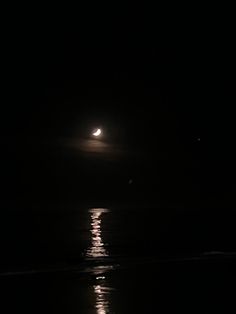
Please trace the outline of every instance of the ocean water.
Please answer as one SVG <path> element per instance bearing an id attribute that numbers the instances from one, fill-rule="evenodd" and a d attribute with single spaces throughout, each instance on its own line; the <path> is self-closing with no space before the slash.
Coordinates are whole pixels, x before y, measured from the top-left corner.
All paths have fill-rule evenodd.
<path id="1" fill-rule="evenodd" d="M 110 204 L 106 206 L 98 202 L 98 206 L 70 204 L 49 204 L 19 211 L 9 211 L 1 216 L 1 265 L 0 284 L 2 291 L 1 312 L 8 313 L 17 313 L 22 311 L 29 313 L 49 312 L 66 313 L 170 313 L 188 312 L 195 313 L 212 313 L 216 309 L 232 309 L 234 297 L 235 269 L 235 245 L 234 210 L 225 210 L 223 216 L 221 210 L 196 210 L 176 208 L 161 208 L 139 204 Z"/>

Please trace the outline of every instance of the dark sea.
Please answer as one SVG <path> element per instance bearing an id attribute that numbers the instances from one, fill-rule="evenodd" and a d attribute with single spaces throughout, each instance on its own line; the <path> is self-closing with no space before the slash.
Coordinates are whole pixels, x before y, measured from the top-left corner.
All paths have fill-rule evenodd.
<path id="1" fill-rule="evenodd" d="M 100 314 L 115 313 L 214 313 L 218 310 L 222 313 L 235 313 L 236 246 L 235 209 L 217 204 L 199 207 L 197 201 L 195 206 L 183 206 L 175 197 L 173 185 L 169 190 L 170 199 L 176 199 L 173 203 L 160 200 L 160 192 L 157 186 L 169 185 L 163 181 L 163 185 L 155 179 L 157 175 L 149 163 L 143 168 L 131 160 L 114 163 L 114 159 L 102 161 L 98 159 L 84 162 L 75 154 L 64 154 L 54 149 L 51 155 L 44 149 L 19 158 L 21 182 L 18 186 L 18 201 L 12 201 L 7 193 L 0 212 L 0 278 L 1 296 L 0 309 L 1 313 L 95 313 Z M 168 200 L 168 189 L 164 190 Z M 163 176 L 169 175 L 165 171 Z"/>

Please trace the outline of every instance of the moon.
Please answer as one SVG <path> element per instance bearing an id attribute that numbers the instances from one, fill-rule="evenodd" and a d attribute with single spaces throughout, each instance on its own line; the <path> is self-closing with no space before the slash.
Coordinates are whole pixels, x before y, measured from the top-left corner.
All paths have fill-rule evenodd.
<path id="1" fill-rule="evenodd" d="M 102 131 L 100 128 L 98 128 L 91 134 L 96 137 L 97 137 L 101 135 Z"/>

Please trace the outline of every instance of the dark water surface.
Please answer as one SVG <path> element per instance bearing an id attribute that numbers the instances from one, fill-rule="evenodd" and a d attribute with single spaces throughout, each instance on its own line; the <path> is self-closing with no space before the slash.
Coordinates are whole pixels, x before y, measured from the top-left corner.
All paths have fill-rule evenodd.
<path id="1" fill-rule="evenodd" d="M 31 313 L 45 312 L 70 313 L 167 313 L 171 312 L 212 313 L 216 309 L 224 310 L 231 308 L 235 290 L 235 225 L 234 210 L 224 210 L 224 216 L 221 210 L 199 210 L 151 208 L 141 205 L 114 205 L 104 206 L 72 205 L 68 206 L 49 204 L 43 207 L 39 206 L 29 210 L 25 209 L 14 213 L 9 211 L 1 216 L 1 270 L 0 283 L 2 290 L 2 306 L 6 306 L 8 313 L 26 312 Z"/>

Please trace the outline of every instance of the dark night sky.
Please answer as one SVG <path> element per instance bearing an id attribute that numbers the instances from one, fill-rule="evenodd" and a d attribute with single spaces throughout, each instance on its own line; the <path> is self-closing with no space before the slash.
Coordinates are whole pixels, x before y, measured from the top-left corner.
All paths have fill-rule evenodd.
<path id="1" fill-rule="evenodd" d="M 111 131 L 119 130 L 131 150 L 138 147 L 157 155 L 161 152 L 166 153 L 166 164 L 170 160 L 180 159 L 184 172 L 183 176 L 190 177 L 193 184 L 217 185 L 219 189 L 233 190 L 235 185 L 234 181 L 235 169 L 234 163 L 235 127 L 233 108 L 235 101 L 235 82 L 232 78 L 231 73 L 235 63 L 231 46 L 230 35 L 224 36 L 216 30 L 215 34 L 208 30 L 197 33 L 194 28 L 181 30 L 169 25 L 156 22 L 154 17 L 142 19 L 136 24 L 128 18 L 122 19 L 118 16 L 106 23 L 86 20 L 67 28 L 25 27 L 15 31 L 12 37 L 8 38 L 7 67 L 4 88 L 6 92 L 6 103 L 2 110 L 2 138 L 6 146 L 4 164 L 11 168 L 15 158 L 28 154 L 30 138 L 55 138 L 63 136 L 73 137 L 87 121 L 107 124 Z M 26 143 L 24 149 L 19 150 L 22 142 Z M 143 130 L 137 138 L 137 129 Z"/>

